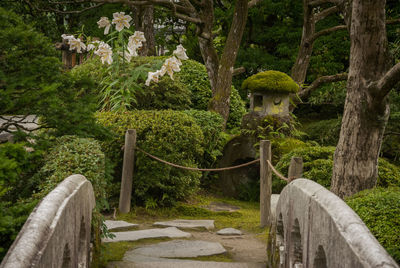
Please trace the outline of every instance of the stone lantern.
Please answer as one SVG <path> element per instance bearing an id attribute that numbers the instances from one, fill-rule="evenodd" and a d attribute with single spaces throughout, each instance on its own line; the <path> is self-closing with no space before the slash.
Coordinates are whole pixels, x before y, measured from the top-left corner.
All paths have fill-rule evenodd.
<path id="1" fill-rule="evenodd" d="M 299 86 L 287 74 L 277 71 L 264 71 L 250 77 L 243 82 L 242 88 L 248 90 L 250 93 L 250 111 L 258 114 L 262 116 L 273 115 L 281 117 L 289 116 L 289 94 L 298 92 Z"/>

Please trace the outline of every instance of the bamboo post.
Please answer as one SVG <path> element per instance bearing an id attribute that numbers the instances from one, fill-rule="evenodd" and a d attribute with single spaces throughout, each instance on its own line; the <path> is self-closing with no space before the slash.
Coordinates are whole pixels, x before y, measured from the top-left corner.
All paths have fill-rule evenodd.
<path id="1" fill-rule="evenodd" d="M 292 180 L 302 177 L 303 169 L 303 159 L 300 157 L 292 157 L 291 160 L 289 167 L 288 174 L 289 179 Z"/>
<path id="2" fill-rule="evenodd" d="M 271 145 L 270 141 L 266 140 L 262 140 L 260 143 L 260 226 L 263 227 L 270 226 L 271 220 L 271 210 L 270 206 L 271 204 L 272 182 L 272 171 L 267 162 L 268 160 L 271 161 Z"/>
<path id="3" fill-rule="evenodd" d="M 125 136 L 125 141 L 124 152 L 123 165 L 121 185 L 119 204 L 119 209 L 120 213 L 126 213 L 130 212 L 131 201 L 132 185 L 134 166 L 134 152 L 136 144 L 136 130 L 132 129 L 127 129 Z"/>

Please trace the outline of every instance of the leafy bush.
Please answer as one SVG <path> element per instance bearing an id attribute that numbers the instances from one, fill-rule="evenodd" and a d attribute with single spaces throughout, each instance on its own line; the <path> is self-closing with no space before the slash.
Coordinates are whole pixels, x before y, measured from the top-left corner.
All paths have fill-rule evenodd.
<path id="1" fill-rule="evenodd" d="M 242 85 L 242 88 L 251 92 L 257 92 L 264 93 L 268 92 L 275 93 L 295 93 L 299 90 L 299 86 L 294 81 L 291 77 L 284 73 L 277 71 L 270 70 L 268 71 L 261 72 L 251 76 L 245 80 Z"/>
<path id="2" fill-rule="evenodd" d="M 101 209 L 107 208 L 106 193 L 108 185 L 108 180 L 106 174 L 106 165 L 105 156 L 101 149 L 100 145 L 96 140 L 89 138 L 79 138 L 75 136 L 63 136 L 56 140 L 56 145 L 45 158 L 45 164 L 40 170 L 36 176 L 42 178 L 46 178 L 39 186 L 40 192 L 33 196 L 37 199 L 41 199 L 51 191 L 63 180 L 69 176 L 75 174 L 80 174 L 84 176 L 92 183 L 98 208 Z"/>
<path id="3" fill-rule="evenodd" d="M 340 132 L 341 124 L 341 118 L 336 119 L 321 120 L 307 124 L 304 129 L 304 131 L 307 135 L 309 139 L 317 142 L 322 145 L 327 146 L 336 146 L 338 141 Z"/>
<path id="4" fill-rule="evenodd" d="M 400 188 L 396 187 L 390 188 L 376 188 L 360 192 L 346 199 L 346 203 L 357 213 L 380 243 L 395 260 L 400 264 L 400 238 L 399 234 L 400 230 Z"/>
<path id="5" fill-rule="evenodd" d="M 106 153 L 117 167 L 115 180 L 120 181 L 120 171 L 122 167 L 123 154 L 121 149 L 124 144 L 124 137 L 127 129 L 136 129 L 137 135 L 137 146 L 147 152 L 167 161 L 186 166 L 196 167 L 201 160 L 204 152 L 202 145 L 204 141 L 203 133 L 192 117 L 183 112 L 168 110 L 162 111 L 134 111 L 121 113 L 103 112 L 97 114 L 99 122 L 113 131 L 115 135 L 111 141 L 103 143 L 103 147 Z M 199 183 L 200 173 L 186 170 L 178 169 L 153 160 L 137 150 L 135 156 L 136 163 L 134 171 L 133 196 L 136 202 L 150 206 L 161 205 L 171 205 L 177 200 L 186 198 L 195 192 Z M 115 196 L 119 190 L 118 183 L 115 183 Z"/>
<path id="6" fill-rule="evenodd" d="M 131 108 L 139 109 L 158 110 L 168 109 L 177 110 L 193 109 L 200 110 L 207 110 L 209 102 L 212 96 L 211 88 L 205 66 L 193 60 L 186 60 L 181 67 L 181 71 L 174 74 L 174 81 L 167 76 L 163 77 L 158 84 L 152 82 L 149 87 L 143 87 L 135 91 L 135 95 L 136 103 L 131 103 Z M 111 76 L 104 65 L 97 59 L 91 59 L 83 64 L 74 68 L 71 72 L 77 80 L 90 77 L 100 81 L 106 76 Z M 140 68 L 146 68 L 150 70 L 157 69 L 166 57 L 134 57 L 127 67 L 127 77 L 137 76 L 140 81 L 145 81 L 136 74 Z M 229 129 L 240 126 L 241 118 L 245 112 L 244 103 L 241 99 L 236 89 L 232 87 L 230 107 L 230 115 L 228 119 L 227 128 Z M 98 82 L 94 87 L 94 91 L 100 93 L 102 85 Z"/>
<path id="7" fill-rule="evenodd" d="M 308 142 L 304 146 L 296 149 L 282 156 L 276 167 L 281 173 L 287 176 L 290 161 L 292 157 L 303 157 L 303 177 L 315 181 L 328 189 L 331 184 L 332 171 L 333 165 L 333 155 L 336 147 L 331 147 L 311 146 Z M 400 187 L 400 168 L 390 163 L 386 160 L 382 158 L 379 158 L 378 165 L 378 173 L 377 186 L 387 187 L 394 186 Z M 278 193 L 282 190 L 286 183 L 273 175 L 273 192 Z"/>

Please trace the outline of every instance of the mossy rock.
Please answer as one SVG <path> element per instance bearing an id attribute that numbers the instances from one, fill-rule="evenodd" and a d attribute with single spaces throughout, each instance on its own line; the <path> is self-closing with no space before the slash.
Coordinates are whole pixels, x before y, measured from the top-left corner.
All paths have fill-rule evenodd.
<path id="1" fill-rule="evenodd" d="M 284 73 L 277 71 L 270 70 L 268 71 L 260 72 L 246 79 L 242 84 L 242 88 L 251 92 L 264 93 L 295 93 L 299 91 L 299 87 L 296 83 L 291 77 Z"/>

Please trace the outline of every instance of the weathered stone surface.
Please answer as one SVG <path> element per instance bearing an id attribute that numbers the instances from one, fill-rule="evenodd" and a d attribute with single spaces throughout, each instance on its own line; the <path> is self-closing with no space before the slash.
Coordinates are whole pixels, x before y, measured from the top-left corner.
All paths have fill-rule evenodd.
<path id="1" fill-rule="evenodd" d="M 341 199 L 320 185 L 310 180 L 304 179 L 296 179 L 285 187 L 281 192 L 276 211 L 277 215 L 277 236 L 278 244 L 284 245 L 285 250 L 283 264 L 284 268 L 297 261 L 301 261 L 304 267 L 350 267 L 354 268 L 369 267 L 399 267 L 371 233 L 356 213 Z"/>
<path id="2" fill-rule="evenodd" d="M 89 267 L 89 260 L 91 222 L 92 211 L 95 205 L 95 199 L 91 183 L 83 175 L 72 175 L 62 182 L 41 201 L 30 215 L 0 265 L 1 268 L 54 267 Z"/>
<path id="3" fill-rule="evenodd" d="M 279 198 L 280 195 L 278 194 L 272 194 L 271 197 L 271 201 L 270 205 L 271 203 L 270 209 L 271 207 L 271 220 L 273 223 L 276 219 L 276 211 L 277 205 Z"/>
<path id="4" fill-rule="evenodd" d="M 242 232 L 240 230 L 233 228 L 225 228 L 220 230 L 216 233 L 219 235 L 242 235 Z"/>
<path id="5" fill-rule="evenodd" d="M 129 229 L 140 226 L 137 224 L 130 223 L 125 221 L 119 221 L 107 220 L 104 222 L 107 227 L 108 231 L 123 230 Z"/>
<path id="6" fill-rule="evenodd" d="M 261 263 L 247 263 L 239 262 L 241 263 L 223 262 L 196 261 L 184 260 L 178 260 L 172 259 L 172 261 L 164 262 L 145 262 L 141 263 L 125 262 L 115 262 L 107 264 L 107 268 L 266 268 L 265 264 Z"/>
<path id="7" fill-rule="evenodd" d="M 103 239 L 103 242 L 109 242 L 130 241 L 135 241 L 143 239 L 154 238 L 166 238 L 164 237 L 173 238 L 187 238 L 191 237 L 191 233 L 184 232 L 174 227 L 167 228 L 159 228 L 143 230 L 134 231 L 120 232 L 112 232 L 116 236 L 113 238 L 107 238 Z"/>
<path id="8" fill-rule="evenodd" d="M 240 207 L 224 203 L 215 202 L 211 202 L 208 206 L 205 206 L 206 209 L 217 212 L 222 211 L 232 212 L 236 211 L 240 209 Z"/>
<path id="9" fill-rule="evenodd" d="M 185 229 L 201 229 L 203 228 L 209 230 L 214 228 L 214 220 L 185 220 L 180 219 L 176 220 L 163 222 L 156 222 L 152 225 L 162 227 L 167 227 L 167 226 L 180 228 Z"/>
<path id="10" fill-rule="evenodd" d="M 172 240 L 174 241 L 163 242 L 156 244 L 144 247 L 137 248 L 133 250 L 129 251 L 125 253 L 124 260 L 138 262 L 138 256 L 144 256 L 154 258 L 190 258 L 202 256 L 208 256 L 220 254 L 227 252 L 220 243 L 196 240 Z"/>

